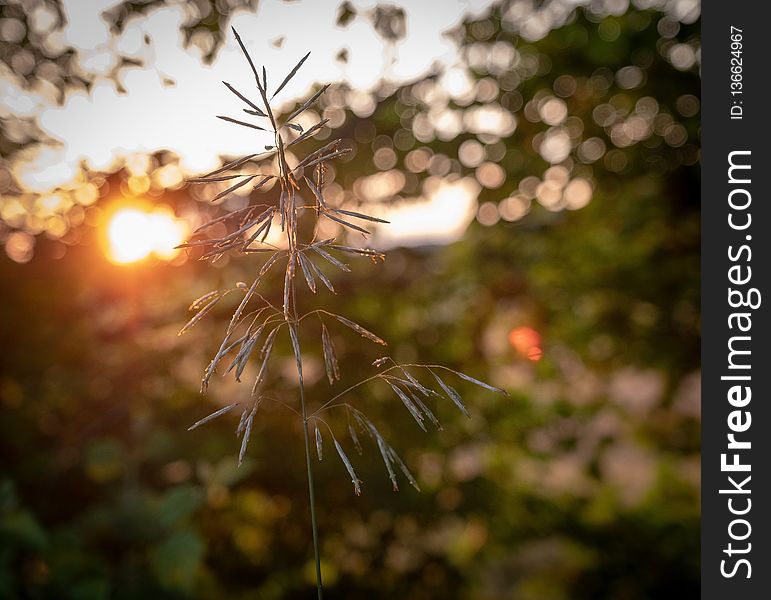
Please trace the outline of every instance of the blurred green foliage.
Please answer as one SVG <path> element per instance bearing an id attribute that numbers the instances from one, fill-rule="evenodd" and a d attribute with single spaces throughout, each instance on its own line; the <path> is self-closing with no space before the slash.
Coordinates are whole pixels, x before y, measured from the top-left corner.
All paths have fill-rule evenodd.
<path id="1" fill-rule="evenodd" d="M 665 133 L 618 150 L 592 115 L 598 104 L 656 98 L 659 110 L 675 116 L 679 97 L 699 95 L 695 70 L 677 71 L 662 58 L 660 14 L 638 10 L 596 22 L 579 10 L 577 19 L 521 51 L 550 58 L 550 65 L 515 88 L 525 104 L 566 74 L 585 80 L 628 65 L 632 55 L 645 62 L 646 83 L 624 92 L 613 83 L 593 96 L 567 98 L 568 112 L 625 159 L 575 165 L 579 173 L 594 180 L 593 200 L 581 210 L 552 212 L 535 203 L 527 217 L 486 226 L 474 221 L 461 241 L 445 247 L 393 250 L 383 266 L 353 259 L 354 274 L 333 280 L 339 295 L 313 297 L 314 307 L 332 307 L 388 339 L 395 360 L 445 364 L 507 388 L 513 396 L 506 399 L 458 382 L 474 418 L 466 421 L 449 406 L 438 407 L 445 429 L 425 436 L 383 388 L 365 387 L 355 396 L 414 470 L 424 491 L 392 493 L 374 447 L 353 458 L 365 492 L 355 498 L 343 467 L 328 457 L 316 469 L 326 588 L 334 598 L 630 599 L 695 597 L 699 578 L 699 314 L 698 115 L 681 119 L 689 142 L 668 145 Z M 182 338 L 175 337 L 191 298 L 246 277 L 246 261 L 230 261 L 215 269 L 192 261 L 180 267 L 152 264 L 119 268 L 98 257 L 95 234 L 86 230 L 62 258 L 51 258 L 46 240 L 26 266 L 0 259 L 4 296 L 0 335 L 4 345 L 0 369 L 0 597 L 73 599 L 130 598 L 306 598 L 313 583 L 303 455 L 296 418 L 279 406 L 267 406 L 255 425 L 246 465 L 236 469 L 235 421 L 227 416 L 191 433 L 185 429 L 216 406 L 198 395 L 197 384 L 227 319 L 227 306 Z M 500 200 L 528 175 L 540 176 L 549 166 L 533 147 L 544 125 L 521 118 L 516 134 L 504 140 L 507 189 L 483 189 L 479 202 Z M 369 118 L 348 114 L 340 134 L 354 141 L 362 124 L 391 139 L 412 128 L 402 100 L 414 92 L 408 87 L 385 96 Z M 379 351 L 348 331 L 333 331 L 346 386 L 368 375 Z M 375 170 L 370 137 L 362 136 L 354 160 L 341 167 L 336 180 L 345 190 Z M 323 374 L 320 344 L 307 344 L 308 397 L 317 405 L 332 395 Z M 544 357 L 534 363 L 511 346 L 512 331 L 523 326 L 539 333 Z M 470 46 L 483 37 L 511 40 L 494 12 L 483 27 L 469 22 L 464 33 Z M 220 379 L 212 385 L 212 400 L 222 403 L 249 391 Z M 276 395 L 293 404 L 297 389 L 278 365 L 273 383 Z M 448 140 L 418 144 L 453 158 L 470 133 Z M 694 41 L 699 24 L 681 27 L 678 39 Z M 280 296 L 280 281 L 266 280 L 269 297 Z M 510 91 L 500 90 L 502 105 L 518 100 Z M 401 169 L 412 146 L 395 152 Z"/>

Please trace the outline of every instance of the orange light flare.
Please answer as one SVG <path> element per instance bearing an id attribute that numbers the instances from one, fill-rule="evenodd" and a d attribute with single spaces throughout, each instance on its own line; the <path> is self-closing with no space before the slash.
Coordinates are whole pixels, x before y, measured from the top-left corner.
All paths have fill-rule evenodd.
<path id="1" fill-rule="evenodd" d="M 142 261 L 152 256 L 162 261 L 171 261 L 181 253 L 175 247 L 184 242 L 188 235 L 189 228 L 185 221 L 177 218 L 171 208 L 165 205 L 156 205 L 138 200 L 120 202 L 108 210 L 102 225 L 102 238 L 106 256 L 114 264 L 124 265 Z"/>
<path id="2" fill-rule="evenodd" d="M 517 353 L 531 361 L 536 362 L 540 360 L 543 356 L 543 351 L 541 347 L 541 335 L 533 328 L 526 326 L 520 326 L 511 330 L 508 337 L 510 345 L 515 349 Z"/>

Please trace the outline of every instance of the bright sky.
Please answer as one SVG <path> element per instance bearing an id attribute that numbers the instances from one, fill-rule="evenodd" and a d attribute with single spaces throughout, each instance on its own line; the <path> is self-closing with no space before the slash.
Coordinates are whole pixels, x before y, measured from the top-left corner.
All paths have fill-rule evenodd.
<path id="1" fill-rule="evenodd" d="M 13 155 L 10 170 L 23 191 L 45 195 L 82 180 L 81 163 L 89 170 L 111 172 L 156 151 L 169 150 L 180 156 L 181 177 L 205 172 L 220 165 L 220 157 L 253 153 L 260 144 L 253 131 L 221 122 L 215 114 L 239 115 L 242 104 L 221 84 L 223 80 L 248 93 L 255 83 L 229 28 L 210 65 L 202 61 L 213 42 L 202 35 L 185 47 L 182 28 L 196 20 L 195 3 L 171 1 L 130 18 L 119 35 L 113 35 L 103 14 L 121 4 L 119 0 L 60 0 L 66 24 L 52 31 L 57 17 L 43 3 L 30 12 L 30 26 L 43 40 L 47 53 L 53 57 L 71 47 L 75 52 L 75 67 L 92 85 L 90 91 L 68 89 L 61 104 L 52 83 L 39 79 L 26 88 L 23 79 L 0 64 L 0 114 L 10 131 L 36 125 L 38 142 Z M 343 27 L 337 25 L 340 0 L 262 0 L 255 11 L 235 11 L 228 25 L 235 26 L 258 65 L 266 65 L 274 86 L 308 50 L 313 51 L 307 62 L 275 101 L 290 106 L 319 83 L 346 82 L 365 97 L 383 80 L 401 84 L 419 79 L 435 69 L 443 73 L 441 87 L 455 97 L 473 86 L 455 40 L 447 35 L 465 19 L 483 16 L 494 0 L 442 0 L 440 10 L 429 0 L 392 0 L 387 4 L 405 9 L 406 34 L 395 43 L 385 40 L 373 27 L 374 0 L 351 0 L 357 16 Z M 403 205 L 391 220 L 404 223 L 382 243 L 394 244 L 450 241 L 462 233 L 475 212 L 478 189 L 462 181 L 453 186 L 436 186 L 435 194 L 424 194 L 413 208 Z M 526 39 L 538 39 L 565 21 L 575 7 L 591 0 L 551 0 L 537 7 L 528 0 L 511 4 L 507 17 Z M 699 0 L 633 0 L 641 8 L 652 7 L 674 11 L 681 20 L 698 18 Z M 511 114 L 499 112 L 490 116 L 499 135 L 510 135 L 516 125 Z M 451 138 L 461 121 L 447 110 L 446 122 L 438 123 Z M 609 12 L 625 12 L 630 0 L 605 0 Z M 347 51 L 347 64 L 336 60 L 342 50 Z M 448 198 L 460 198 L 448 213 Z M 420 220 L 420 233 L 413 223 Z"/>
<path id="2" fill-rule="evenodd" d="M 255 133 L 239 127 L 226 128 L 213 115 L 240 111 L 240 102 L 220 83 L 224 79 L 243 91 L 253 89 L 253 79 L 231 32 L 210 65 L 203 64 L 198 46 L 183 47 L 183 31 L 191 8 L 178 4 L 155 9 L 132 18 L 120 36 L 112 37 L 101 13 L 119 3 L 115 0 L 62 0 L 68 24 L 62 32 L 61 42 L 77 49 L 79 67 L 96 80 L 91 93 L 69 92 L 62 106 L 56 106 L 48 97 L 22 90 L 16 81 L 3 80 L 4 94 L 12 98 L 11 109 L 19 115 L 36 117 L 43 132 L 62 145 L 57 148 L 50 144 L 15 164 L 18 179 L 29 191 L 47 192 L 71 180 L 81 160 L 94 170 L 109 170 L 119 166 L 122 158 L 131 153 L 170 150 L 179 155 L 184 171 L 201 172 L 219 165 L 218 156 L 247 154 L 254 151 Z M 310 49 L 313 54 L 275 101 L 288 104 L 307 94 L 314 84 L 343 81 L 360 90 L 372 90 L 383 77 L 398 83 L 413 80 L 428 72 L 434 63 L 449 66 L 458 61 L 455 44 L 442 34 L 457 25 L 467 14 L 479 14 L 491 2 L 483 0 L 473 2 L 445 1 L 441 11 L 432 10 L 431 3 L 418 0 L 403 2 L 408 14 L 407 34 L 392 50 L 364 16 L 358 16 L 344 28 L 337 27 L 338 1 L 322 0 L 292 2 L 260 1 L 256 13 L 238 12 L 229 23 L 237 29 L 258 65 L 265 64 L 273 75 L 280 78 Z M 123 57 L 143 62 L 143 66 L 128 66 L 118 71 L 118 83 L 107 76 Z M 358 0 L 352 3 L 363 12 L 375 3 Z M 348 48 L 348 64 L 341 64 L 335 56 Z M 283 37 L 281 48 L 274 46 Z"/>
<path id="3" fill-rule="evenodd" d="M 51 88 L 24 90 L 22 80 L 7 71 L 0 80 L 3 96 L 8 98 L 6 110 L 21 117 L 34 119 L 48 141 L 31 147 L 16 156 L 11 166 L 15 177 L 25 191 L 47 194 L 78 179 L 81 163 L 89 170 L 110 172 L 119 168 L 134 155 L 169 150 L 178 155 L 183 173 L 189 175 L 208 171 L 220 165 L 219 157 L 254 153 L 255 132 L 217 121 L 215 114 L 240 114 L 242 105 L 222 84 L 223 79 L 249 94 L 255 83 L 230 30 L 210 65 L 203 62 L 205 39 L 185 47 L 182 29 L 195 14 L 191 3 L 170 3 L 129 19 L 120 35 L 113 37 L 102 14 L 121 3 L 117 0 L 62 0 L 67 24 L 51 36 L 50 46 L 75 49 L 78 70 L 94 83 L 90 92 L 69 90 L 60 106 Z M 256 12 L 236 11 L 231 20 L 258 65 L 266 65 L 275 85 L 308 50 L 313 53 L 275 102 L 289 106 L 309 93 L 315 84 L 346 81 L 353 89 L 369 93 L 384 79 L 398 84 L 418 79 L 436 67 L 444 69 L 459 65 L 457 44 L 444 33 L 458 26 L 464 18 L 486 12 L 491 0 L 444 0 L 439 12 L 431 2 L 413 0 L 391 3 L 403 6 L 406 16 L 406 35 L 394 44 L 379 35 L 367 15 L 377 3 L 365 0 L 351 2 L 357 14 L 344 28 L 336 25 L 340 3 L 336 0 L 286 2 L 267 0 L 259 3 Z M 457 217 L 445 234 L 457 235 L 473 217 L 475 207 L 467 199 L 452 211 Z M 434 240 L 433 231 L 447 228 L 422 217 L 424 233 L 416 242 Z M 37 12 L 31 20 L 42 28 L 51 23 L 51 15 Z M 115 79 L 111 75 L 124 58 L 141 63 L 119 68 Z M 348 51 L 346 64 L 335 59 L 342 50 Z M 424 202 L 417 212 L 423 215 L 428 208 Z M 392 235 L 389 243 L 399 243 Z"/>

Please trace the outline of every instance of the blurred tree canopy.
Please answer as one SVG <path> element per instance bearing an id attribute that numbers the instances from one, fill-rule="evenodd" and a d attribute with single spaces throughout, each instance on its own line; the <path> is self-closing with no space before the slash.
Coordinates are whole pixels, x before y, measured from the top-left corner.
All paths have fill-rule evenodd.
<path id="1" fill-rule="evenodd" d="M 333 174 L 339 197 L 376 205 L 423 196 L 441 181 L 469 180 L 478 188 L 478 211 L 462 238 L 452 244 L 393 249 L 384 265 L 352 259 L 353 274 L 334 280 L 338 295 L 317 295 L 315 304 L 349 315 L 386 339 L 395 360 L 446 364 L 510 390 L 511 398 L 495 397 L 470 385 L 458 385 L 474 417 L 467 421 L 448 406 L 438 408 L 445 429 L 425 436 L 382 388 L 366 387 L 356 396 L 414 471 L 424 492 L 392 492 L 374 447 L 353 458 L 365 492 L 357 499 L 341 466 L 328 458 L 316 466 L 325 582 L 330 597 L 537 599 L 690 597 L 698 594 L 699 566 L 699 21 L 676 18 L 681 3 L 605 2 L 568 9 L 561 25 L 539 36 L 525 15 L 559 16 L 560 3 L 504 3 L 456 30 L 473 78 L 470 89 L 440 72 L 399 88 L 385 84 L 367 101 L 339 85 L 318 108 L 354 152 Z M 195 261 L 116 267 L 99 254 L 98 233 L 85 210 L 64 236 L 38 236 L 34 258 L 23 264 L 0 258 L 5 307 L 0 318 L 0 457 L 0 598 L 306 598 L 314 580 L 299 424 L 280 406 L 268 407 L 255 423 L 247 463 L 236 469 L 235 422 L 225 417 L 191 433 L 186 427 L 250 387 L 218 379 L 207 398 L 198 395 L 198 383 L 228 317 L 227 306 L 178 339 L 188 302 L 202 293 L 247 277 L 250 259 L 222 261 L 216 269 Z M 347 332 L 334 334 L 345 386 L 370 374 L 378 351 Z M 319 404 L 332 395 L 324 376 L 320 344 L 307 344 L 308 398 Z M 216 1 L 188 33 L 206 29 L 219 41 L 234 3 Z M 393 6 L 370 11 L 380 35 L 398 39 L 406 16 Z M 158 196 L 179 210 L 206 210 L 197 192 L 181 185 Z M 279 369 L 272 386 L 290 404 L 297 393 L 290 369 Z M 115 12 L 117 29 L 128 13 L 150 9 L 156 2 L 123 2 Z M 131 174 L 101 174 L 112 189 L 124 189 Z M 347 1 L 338 8 L 341 27 L 360 9 Z M 0 147 L 5 158 L 24 146 L 6 134 Z M 280 297 L 280 277 L 264 282 L 269 297 Z M 3 239 L 21 230 L 4 216 Z M 25 18 L 19 7 L 7 6 L 3 18 Z M 283 360 L 291 362 L 288 344 L 282 341 Z"/>

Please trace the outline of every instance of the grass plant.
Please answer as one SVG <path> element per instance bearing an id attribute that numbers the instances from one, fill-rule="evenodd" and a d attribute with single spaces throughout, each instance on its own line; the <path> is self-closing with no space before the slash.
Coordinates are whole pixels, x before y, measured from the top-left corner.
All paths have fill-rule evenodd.
<path id="1" fill-rule="evenodd" d="M 430 404 L 435 401 L 451 401 L 466 417 L 470 415 L 459 393 L 445 379 L 453 376 L 500 394 L 505 391 L 441 365 L 399 364 L 386 356 L 373 361 L 378 372 L 334 395 L 311 411 L 305 392 L 302 349 L 306 342 L 300 333 L 318 328 L 326 373 L 330 386 L 342 378 L 329 327 L 344 327 L 373 343 L 386 346 L 384 339 L 347 317 L 320 309 L 300 312 L 298 286 L 314 295 L 324 288 L 335 294 L 333 282 L 320 265 L 344 272 L 352 271 L 342 258 L 347 255 L 379 260 L 386 258 L 380 251 L 351 243 L 352 237 L 366 240 L 372 226 L 388 224 L 383 219 L 329 203 L 325 196 L 325 164 L 350 152 L 336 138 L 290 167 L 287 152 L 319 132 L 327 123 L 327 118 L 306 129 L 294 120 L 315 104 L 329 86 L 322 87 L 283 119 L 270 104 L 303 65 L 310 53 L 306 54 L 271 93 L 265 67 L 258 70 L 236 30 L 232 30 L 254 77 L 258 97 L 253 98 L 224 81 L 224 85 L 244 103 L 245 118 L 218 117 L 228 123 L 273 134 L 273 142 L 261 152 L 241 157 L 189 183 L 210 184 L 226 187 L 213 197 L 215 202 L 250 184 L 250 198 L 278 185 L 278 198 L 270 202 L 250 201 L 246 207 L 230 211 L 198 227 L 183 247 L 200 252 L 200 259 L 213 261 L 230 252 L 259 257 L 252 282 L 210 292 L 195 300 L 189 308 L 194 314 L 179 334 L 190 329 L 232 292 L 243 295 L 231 317 L 220 346 L 205 371 L 200 391 L 205 392 L 215 372 L 232 373 L 239 382 L 250 359 L 257 363 L 257 371 L 247 403 L 235 401 L 194 423 L 191 430 L 227 413 L 240 412 L 236 435 L 240 438 L 239 465 L 243 461 L 260 403 L 275 400 L 288 407 L 302 424 L 315 561 L 318 599 L 323 593 L 311 446 L 312 437 L 318 459 L 323 460 L 325 437 L 331 442 L 352 483 L 355 494 L 360 494 L 362 483 L 341 441 L 344 435 L 361 455 L 360 433 L 370 439 L 378 451 L 394 490 L 398 490 L 397 470 L 418 490 L 418 483 L 408 468 L 371 419 L 348 399 L 352 391 L 377 380 L 388 386 L 424 432 L 428 424 L 442 428 Z M 271 396 L 266 389 L 268 369 L 276 340 L 280 334 L 288 335 L 295 360 L 299 391 L 299 406 Z M 260 283 L 268 272 L 278 268 L 284 269 L 282 302 L 271 302 L 261 290 Z M 320 237 L 318 225 L 323 219 L 331 220 L 349 232 L 348 241 Z M 345 413 L 346 431 L 337 434 L 327 415 L 334 412 Z M 273 157 L 277 169 L 272 172 L 248 173 L 251 166 Z M 268 242 L 269 232 L 279 226 L 285 243 L 279 245 Z M 229 232 L 218 238 L 207 235 L 218 223 L 227 226 Z M 305 231 L 312 232 L 307 240 L 302 237 Z M 257 118 L 257 123 L 242 119 Z"/>

